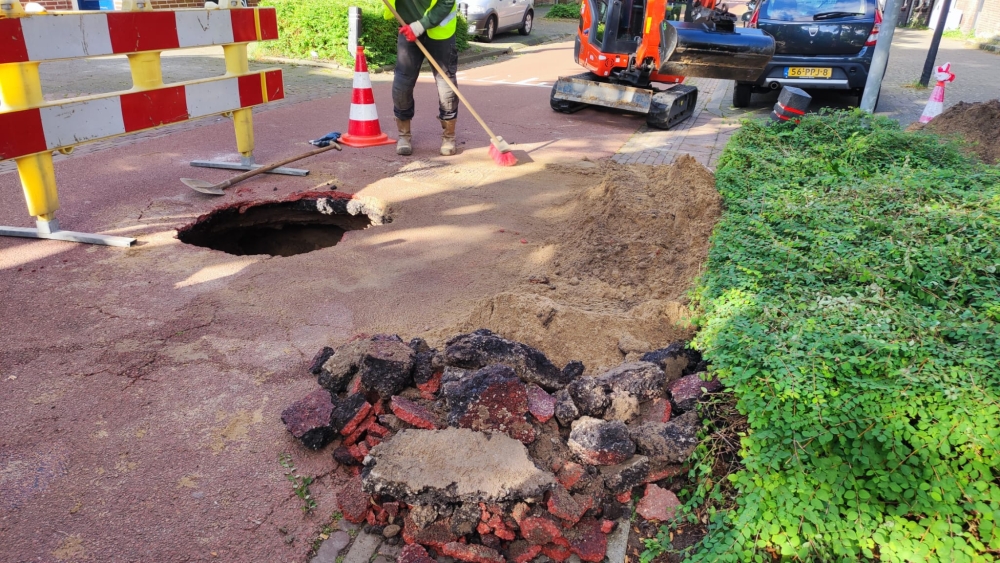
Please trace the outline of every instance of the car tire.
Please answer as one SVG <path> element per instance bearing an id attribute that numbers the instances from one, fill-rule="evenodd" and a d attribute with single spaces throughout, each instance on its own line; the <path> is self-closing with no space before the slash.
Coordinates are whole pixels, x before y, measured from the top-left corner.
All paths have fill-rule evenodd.
<path id="1" fill-rule="evenodd" d="M 496 34 L 497 26 L 497 20 L 495 15 L 491 15 L 487 20 L 483 35 L 481 37 L 481 41 L 485 43 L 491 43 L 494 39 Z"/>
<path id="2" fill-rule="evenodd" d="M 750 106 L 753 91 L 752 84 L 736 83 L 734 87 L 732 102 L 733 106 L 737 108 L 744 108 Z"/>
<path id="3" fill-rule="evenodd" d="M 518 30 L 519 34 L 523 36 L 528 36 L 531 32 L 533 28 L 533 11 L 529 9 L 525 13 L 521 26 Z"/>

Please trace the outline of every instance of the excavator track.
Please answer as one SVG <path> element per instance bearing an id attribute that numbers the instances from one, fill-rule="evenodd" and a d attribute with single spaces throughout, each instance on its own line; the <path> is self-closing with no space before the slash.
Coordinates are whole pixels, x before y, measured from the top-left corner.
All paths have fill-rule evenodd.
<path id="1" fill-rule="evenodd" d="M 697 88 L 688 85 L 678 84 L 661 91 L 649 88 L 640 88 L 607 82 L 590 73 L 560 78 L 554 85 L 550 97 L 550 105 L 553 110 L 563 113 L 573 113 L 589 106 L 598 106 L 638 113 L 646 115 L 647 125 L 660 129 L 668 129 L 691 116 L 697 99 Z"/>

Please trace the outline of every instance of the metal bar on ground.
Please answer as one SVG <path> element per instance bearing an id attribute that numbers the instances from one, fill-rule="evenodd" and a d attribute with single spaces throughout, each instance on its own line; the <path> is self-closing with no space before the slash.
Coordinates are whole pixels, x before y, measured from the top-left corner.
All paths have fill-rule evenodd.
<path id="1" fill-rule="evenodd" d="M 249 171 L 264 166 L 256 163 L 254 157 L 242 157 L 240 162 L 211 161 L 205 160 L 199 160 L 191 161 L 190 165 L 194 167 L 199 167 L 219 169 Z M 275 174 L 295 176 L 306 176 L 311 172 L 307 169 L 280 167 L 266 172 L 268 174 Z"/>
<path id="2" fill-rule="evenodd" d="M 0 236 L 6 236 L 55 240 L 121 247 L 130 247 L 136 242 L 135 238 L 60 230 L 57 220 L 47 221 L 37 220 L 38 228 L 27 228 L 0 226 Z"/>

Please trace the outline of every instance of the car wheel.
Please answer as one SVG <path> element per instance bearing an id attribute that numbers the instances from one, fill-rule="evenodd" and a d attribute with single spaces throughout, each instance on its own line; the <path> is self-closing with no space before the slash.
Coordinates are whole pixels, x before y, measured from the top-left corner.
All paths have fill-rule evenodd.
<path id="1" fill-rule="evenodd" d="M 533 10 L 527 10 L 524 16 L 523 20 L 522 25 L 518 30 L 520 35 L 525 36 L 529 35 L 531 33 L 533 25 Z"/>
<path id="2" fill-rule="evenodd" d="M 483 36 L 481 38 L 483 42 L 487 43 L 491 43 L 494 39 L 496 33 L 497 23 L 495 16 L 490 16 L 487 21 Z"/>
<path id="3" fill-rule="evenodd" d="M 744 108 L 749 106 L 751 102 L 752 92 L 752 85 L 750 84 L 736 83 L 734 87 L 732 103 L 734 107 L 740 108 Z"/>

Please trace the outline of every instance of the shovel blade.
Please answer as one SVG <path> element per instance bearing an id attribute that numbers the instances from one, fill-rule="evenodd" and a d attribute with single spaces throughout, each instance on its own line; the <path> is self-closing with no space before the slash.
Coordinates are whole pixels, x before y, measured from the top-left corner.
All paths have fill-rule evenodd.
<path id="1" fill-rule="evenodd" d="M 220 196 L 225 194 L 225 192 L 214 184 L 202 180 L 187 178 L 181 178 L 181 182 L 190 188 L 203 194 Z"/>

